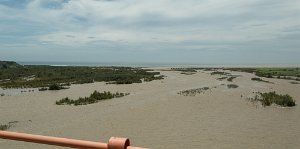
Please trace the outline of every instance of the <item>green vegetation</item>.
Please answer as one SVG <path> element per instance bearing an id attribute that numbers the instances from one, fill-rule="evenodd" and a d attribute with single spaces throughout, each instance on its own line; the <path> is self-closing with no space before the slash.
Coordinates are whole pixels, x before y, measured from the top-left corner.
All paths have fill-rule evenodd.
<path id="1" fill-rule="evenodd" d="M 291 80 L 293 76 L 294 77 L 300 77 L 300 69 L 298 68 L 258 68 L 256 71 L 256 75 L 258 76 L 271 78 L 273 77 L 277 77 L 286 79 L 290 79 L 287 77 L 289 76 Z"/>
<path id="2" fill-rule="evenodd" d="M 204 71 L 215 71 L 220 68 L 198 68 Z"/>
<path id="3" fill-rule="evenodd" d="M 140 68 L 122 67 L 84 67 L 80 66 L 76 67 L 72 66 L 57 66 L 35 65 L 28 65 L 24 66 L 18 65 L 18 67 L 13 67 L 5 69 L 0 69 L 0 87 L 5 88 L 26 88 L 49 87 L 54 84 L 58 84 L 62 86 L 66 86 L 68 84 L 78 84 L 98 82 L 105 81 L 114 84 L 124 84 L 141 83 L 143 78 L 146 81 L 158 80 L 163 79 L 159 72 L 149 72 Z"/>
<path id="4" fill-rule="evenodd" d="M 224 70 L 236 71 L 241 72 L 254 73 L 256 72 L 256 68 L 224 68 Z"/>
<path id="5" fill-rule="evenodd" d="M 53 84 L 49 86 L 49 90 L 55 90 L 68 89 L 68 88 L 57 84 Z M 43 90 L 43 89 L 42 88 L 42 90 Z"/>
<path id="6" fill-rule="evenodd" d="M 20 67 L 22 66 L 16 63 L 17 62 L 9 61 L 0 61 L 0 69 L 6 69 Z"/>
<path id="7" fill-rule="evenodd" d="M 102 100 L 110 99 L 114 98 L 118 98 L 129 95 L 129 93 L 117 93 L 119 92 L 113 93 L 104 91 L 103 93 L 96 91 L 95 91 L 88 97 L 79 97 L 79 99 L 75 100 L 71 99 L 67 97 L 62 99 L 58 101 L 56 101 L 56 105 L 76 105 L 74 106 L 80 105 L 84 105 L 96 103 Z"/>
<path id="8" fill-rule="evenodd" d="M 211 75 L 232 75 L 230 73 L 218 71 L 215 71 L 211 72 Z"/>
<path id="9" fill-rule="evenodd" d="M 16 123 L 18 123 L 18 121 L 13 121 L 6 124 L 2 124 L 4 125 L 0 124 L 0 130 L 5 131 L 3 130 L 8 130 L 10 128 Z"/>
<path id="10" fill-rule="evenodd" d="M 257 96 L 256 94 L 254 98 L 247 98 L 252 102 L 262 102 L 260 103 L 264 106 L 269 106 L 273 104 L 279 105 L 285 107 L 291 107 L 296 105 L 295 101 L 290 95 L 286 94 L 287 95 L 283 95 L 277 94 L 274 90 L 274 92 L 265 93 L 257 92 Z"/>
<path id="11" fill-rule="evenodd" d="M 181 72 L 181 74 L 190 75 L 197 74 L 194 72 Z"/>
<path id="12" fill-rule="evenodd" d="M 171 70 L 176 71 L 181 71 L 181 74 L 190 75 L 196 74 L 197 72 L 197 68 L 171 68 Z"/>
<path id="13" fill-rule="evenodd" d="M 197 68 L 171 68 L 171 70 L 185 72 L 197 72 Z"/>
<path id="14" fill-rule="evenodd" d="M 43 88 L 40 88 L 37 90 L 42 91 L 47 91 L 49 89 L 45 87 L 41 87 Z"/>
<path id="15" fill-rule="evenodd" d="M 225 79 L 228 79 L 228 77 L 219 77 L 221 78 L 217 78 L 217 80 L 221 81 Z"/>
<path id="16" fill-rule="evenodd" d="M 236 76 L 232 76 L 228 78 L 227 81 L 232 82 L 234 78 L 235 80 Z"/>
<path id="17" fill-rule="evenodd" d="M 279 79 L 283 79 L 294 80 L 300 81 L 300 68 L 226 68 L 226 70 L 237 71 L 252 73 L 260 77 L 275 78 L 275 77 Z"/>
<path id="18" fill-rule="evenodd" d="M 149 82 L 155 80 L 160 80 L 164 79 L 165 76 L 163 75 L 160 75 L 156 76 L 152 76 L 144 78 L 144 81 Z"/>
<path id="19" fill-rule="evenodd" d="M 251 80 L 256 81 L 268 83 L 270 83 L 274 84 L 275 83 L 268 81 L 260 79 L 262 78 L 253 77 L 255 78 L 251 78 Z"/>
<path id="20" fill-rule="evenodd" d="M 6 130 L 10 128 L 11 126 L 12 125 L 6 124 L 2 125 L 1 123 L 0 128 L 0 130 Z"/>
<path id="21" fill-rule="evenodd" d="M 293 84 L 300 84 L 300 82 L 296 82 L 295 83 L 294 81 L 289 83 Z"/>
<path id="22" fill-rule="evenodd" d="M 227 88 L 238 88 L 238 85 L 234 84 L 229 84 L 228 83 Z"/>
<path id="23" fill-rule="evenodd" d="M 179 95 L 188 96 L 195 96 L 196 94 L 200 94 L 205 92 L 206 91 L 210 89 L 209 87 L 202 87 L 204 88 L 199 88 L 193 89 L 185 90 L 178 92 Z"/>

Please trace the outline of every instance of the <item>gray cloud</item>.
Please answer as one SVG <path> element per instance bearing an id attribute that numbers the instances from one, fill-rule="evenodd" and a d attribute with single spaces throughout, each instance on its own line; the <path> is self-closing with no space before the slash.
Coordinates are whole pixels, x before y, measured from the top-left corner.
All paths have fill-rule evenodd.
<path id="1" fill-rule="evenodd" d="M 293 0 L 267 0 L 263 1 L 259 0 L 248 1 L 216 0 L 191 0 L 187 1 L 175 0 L 155 0 L 151 1 L 137 0 L 56 0 L 50 1 L 44 0 L 24 1 L 20 3 L 5 0 L 0 2 L 0 17 L 1 21 L 0 28 L 0 51 L 6 47 L 11 47 L 18 44 L 34 45 L 42 49 L 50 49 L 57 46 L 67 50 L 76 47 L 81 47 L 87 51 L 99 53 L 116 54 L 115 51 L 129 53 L 133 51 L 137 52 L 139 57 L 144 57 L 151 51 L 156 54 L 161 53 L 160 60 L 164 60 L 168 52 L 172 51 L 181 53 L 173 56 L 179 58 L 179 55 L 188 55 L 181 61 L 187 61 L 193 59 L 196 61 L 196 54 L 205 55 L 209 56 L 213 53 L 222 57 L 227 51 L 231 55 L 240 54 L 241 58 L 247 56 L 242 53 L 245 52 L 249 55 L 255 55 L 255 53 L 261 53 L 266 56 L 268 52 L 281 51 L 290 51 L 291 53 L 299 50 L 300 44 L 296 41 L 300 38 L 299 34 L 300 14 L 299 10 L 300 2 Z"/>
<path id="2" fill-rule="evenodd" d="M 18 9 L 23 8 L 24 8 L 26 7 L 28 3 L 32 2 L 34 0 L 1 0 L 0 3 L 0 5 L 4 5 L 5 6 L 15 8 L 20 8 Z"/>

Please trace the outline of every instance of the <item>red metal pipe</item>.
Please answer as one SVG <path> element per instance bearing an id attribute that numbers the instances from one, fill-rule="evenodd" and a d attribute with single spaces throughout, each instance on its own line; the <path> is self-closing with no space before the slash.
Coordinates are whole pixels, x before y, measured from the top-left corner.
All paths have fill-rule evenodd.
<path id="1" fill-rule="evenodd" d="M 145 149 L 143 148 L 139 148 L 130 146 L 130 144 L 129 139 L 125 138 L 123 138 L 111 137 L 108 143 L 109 144 L 104 143 L 88 141 L 79 140 L 63 138 L 52 137 L 37 135 L 33 135 L 29 134 L 12 132 L 4 131 L 0 131 L 0 138 L 20 141 L 31 142 L 35 143 L 53 145 L 58 146 L 75 148 L 84 149 Z"/>

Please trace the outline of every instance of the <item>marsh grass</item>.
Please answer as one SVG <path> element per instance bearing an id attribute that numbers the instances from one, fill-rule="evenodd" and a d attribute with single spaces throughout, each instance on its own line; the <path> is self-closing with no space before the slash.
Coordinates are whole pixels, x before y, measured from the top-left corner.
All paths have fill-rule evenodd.
<path id="1" fill-rule="evenodd" d="M 47 91 L 49 89 L 45 87 L 41 87 L 43 88 L 40 88 L 37 90 L 42 91 Z"/>
<path id="2" fill-rule="evenodd" d="M 219 77 L 221 78 L 217 78 L 217 80 L 221 81 L 225 79 L 228 79 L 228 77 Z"/>
<path id="3" fill-rule="evenodd" d="M 182 72 L 179 74 L 190 75 L 197 74 L 194 72 Z"/>
<path id="4" fill-rule="evenodd" d="M 260 102 L 264 107 L 267 106 L 271 106 L 269 105 L 275 104 L 284 107 L 291 107 L 296 106 L 296 102 L 290 95 L 286 94 L 284 95 L 278 94 L 274 91 L 272 92 L 265 93 L 257 92 L 257 93 L 254 98 L 246 98 L 250 101 L 254 103 L 256 102 Z"/>
<path id="5" fill-rule="evenodd" d="M 80 97 L 76 100 L 71 99 L 68 97 L 66 97 L 58 101 L 56 101 L 56 105 L 76 105 L 74 106 L 80 105 L 84 105 L 96 103 L 102 100 L 105 100 L 114 98 L 118 98 L 129 95 L 129 93 L 123 93 L 115 92 L 117 93 L 112 93 L 108 91 L 108 92 L 105 91 L 101 93 L 102 92 L 95 91 L 88 97 Z"/>
<path id="6" fill-rule="evenodd" d="M 223 70 L 239 71 L 242 72 L 252 73 L 259 77 L 274 78 L 282 79 L 293 80 L 299 81 L 300 79 L 300 68 L 227 68 Z"/>
<path id="7" fill-rule="evenodd" d="M 290 84 L 300 84 L 300 82 L 290 82 Z"/>
<path id="8" fill-rule="evenodd" d="M 261 82 L 269 83 L 274 84 L 273 82 L 267 81 L 260 78 L 254 77 L 255 78 L 251 78 L 251 80 Z"/>
<path id="9" fill-rule="evenodd" d="M 238 78 L 236 76 L 232 76 L 228 78 L 227 81 L 232 82 L 233 82 L 233 79 Z"/>
<path id="10" fill-rule="evenodd" d="M 53 84 L 49 86 L 49 90 L 56 90 L 69 89 L 68 87 L 65 87 L 61 85 L 59 85 L 55 83 L 56 84 Z"/>
<path id="11" fill-rule="evenodd" d="M 188 96 L 196 96 L 194 95 L 199 94 L 203 93 L 203 95 L 205 91 L 210 90 L 210 88 L 208 87 L 202 87 L 204 88 L 199 88 L 193 89 L 185 90 L 178 92 L 179 95 Z"/>
<path id="12" fill-rule="evenodd" d="M 229 89 L 234 88 L 238 88 L 239 86 L 235 84 L 229 84 L 228 83 L 227 88 L 231 88 Z"/>
<path id="13" fill-rule="evenodd" d="M 11 128 L 14 124 L 20 122 L 18 121 L 10 121 L 12 122 L 8 122 L 7 124 L 1 124 L 0 126 L 0 130 L 7 130 Z"/>
<path id="14" fill-rule="evenodd" d="M 0 130 L 8 130 L 11 126 L 12 125 L 6 124 L 2 125 L 2 123 L 0 126 Z"/>
<path id="15" fill-rule="evenodd" d="M 215 71 L 210 73 L 212 75 L 232 75 L 230 73 L 219 71 Z"/>

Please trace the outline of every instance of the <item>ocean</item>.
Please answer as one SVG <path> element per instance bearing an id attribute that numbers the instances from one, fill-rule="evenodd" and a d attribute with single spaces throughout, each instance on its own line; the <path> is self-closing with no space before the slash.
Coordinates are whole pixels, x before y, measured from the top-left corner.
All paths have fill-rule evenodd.
<path id="1" fill-rule="evenodd" d="M 50 61 L 52 62 L 46 61 L 18 61 L 16 62 L 22 65 L 42 65 L 61 66 L 113 66 L 132 67 L 196 67 L 200 68 L 215 67 L 300 67 L 300 64 L 235 64 L 208 64 L 184 63 L 163 63 L 153 62 L 149 63 L 143 62 L 97 62 L 62 62 L 56 61 L 58 62 Z"/>

